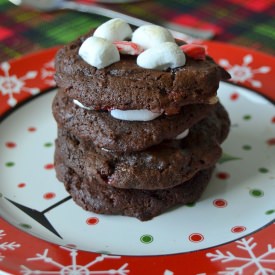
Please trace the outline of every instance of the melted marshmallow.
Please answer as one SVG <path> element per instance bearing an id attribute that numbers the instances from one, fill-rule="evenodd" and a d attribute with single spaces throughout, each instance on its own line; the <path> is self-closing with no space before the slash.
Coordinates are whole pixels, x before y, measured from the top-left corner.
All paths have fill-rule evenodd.
<path id="1" fill-rule="evenodd" d="M 99 69 L 106 67 L 120 60 L 120 55 L 118 50 L 115 45 L 114 45 L 109 41 L 105 39 L 97 37 L 88 37 L 82 44 L 79 50 L 79 54 L 85 62 Z"/>
<path id="2" fill-rule="evenodd" d="M 85 109 L 90 110 L 91 110 L 91 108 L 83 105 L 82 103 L 75 99 L 73 99 L 73 103 L 78 106 Z"/>
<path id="3" fill-rule="evenodd" d="M 95 31 L 93 35 L 93 36 L 98 37 L 100 37 L 113 42 L 113 41 L 117 41 L 124 40 L 128 38 L 131 38 L 132 34 L 132 30 L 128 23 L 127 23 L 123 20 L 119 18 L 115 18 L 108 21 L 99 26 Z"/>
<path id="4" fill-rule="evenodd" d="M 136 110 L 123 110 L 115 109 L 110 111 L 111 116 L 117 119 L 129 121 L 149 121 L 154 119 L 163 114 L 161 113 L 154 113 L 146 109 Z M 82 103 L 75 99 L 73 99 L 74 104 L 75 104 L 80 107 L 88 110 L 92 110 L 92 108 L 86 106 L 82 104 Z"/>
<path id="5" fill-rule="evenodd" d="M 148 69 L 164 70 L 168 68 L 174 68 L 179 67 L 184 65 L 186 61 L 185 55 L 180 49 L 176 43 L 170 42 L 164 42 L 157 46 L 146 50 L 137 57 L 137 62 L 138 66 Z"/>
<path id="6" fill-rule="evenodd" d="M 113 117 L 117 119 L 129 121 L 148 121 L 153 120 L 158 117 L 161 116 L 162 113 L 154 113 L 146 109 L 136 110 L 121 110 L 115 109 L 110 112 Z"/>
<path id="7" fill-rule="evenodd" d="M 181 133 L 174 138 L 177 139 L 177 140 L 185 138 L 187 135 L 188 137 L 189 131 L 189 129 L 187 129 Z"/>
<path id="8" fill-rule="evenodd" d="M 145 49 L 146 49 L 158 46 L 160 43 L 167 42 L 175 42 L 175 41 L 171 33 L 166 29 L 160 26 L 154 25 L 143 25 L 134 31 L 132 37 L 132 41 L 137 44 L 141 46 Z"/>

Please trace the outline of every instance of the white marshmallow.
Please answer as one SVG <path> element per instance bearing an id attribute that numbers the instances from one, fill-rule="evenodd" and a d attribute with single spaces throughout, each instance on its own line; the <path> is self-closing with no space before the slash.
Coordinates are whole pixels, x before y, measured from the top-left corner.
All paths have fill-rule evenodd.
<path id="1" fill-rule="evenodd" d="M 89 37 L 84 41 L 79 50 L 79 54 L 82 58 L 85 61 L 92 66 L 97 67 L 95 68 L 100 69 L 108 66 L 113 63 L 118 62 L 120 59 L 120 55 L 118 50 L 115 45 L 114 45 L 109 41 L 105 39 L 97 37 Z"/>
<path id="2" fill-rule="evenodd" d="M 187 129 L 181 133 L 174 138 L 177 139 L 177 140 L 185 138 L 189 133 L 189 129 Z"/>
<path id="3" fill-rule="evenodd" d="M 113 117 L 117 119 L 129 121 L 149 121 L 161 116 L 162 113 L 154 113 L 146 109 L 134 110 L 123 110 L 115 109 L 110 112 Z"/>
<path id="4" fill-rule="evenodd" d="M 134 31 L 132 37 L 132 41 L 137 44 L 141 46 L 145 49 L 151 48 L 157 46 L 161 43 L 166 42 L 175 42 L 175 41 L 171 33 L 166 29 L 160 26 L 154 25 L 143 25 Z"/>
<path id="5" fill-rule="evenodd" d="M 124 20 L 117 18 L 108 21 L 98 27 L 95 31 L 93 35 L 93 36 L 98 37 L 100 37 L 109 40 L 113 42 L 114 41 L 124 40 L 127 38 L 131 38 L 132 32 L 132 30 L 128 23 L 127 24 Z"/>
<path id="6" fill-rule="evenodd" d="M 75 99 L 73 99 L 73 103 L 78 106 L 85 109 L 90 110 L 91 110 L 91 108 L 84 105 L 82 103 Z"/>
<path id="7" fill-rule="evenodd" d="M 141 67 L 148 69 L 164 70 L 170 67 L 170 68 L 174 68 L 179 67 L 185 65 L 186 60 L 185 55 L 181 50 L 176 43 L 170 42 L 164 42 L 166 43 L 162 43 L 156 47 L 151 48 L 146 50 L 137 57 L 137 64 Z"/>

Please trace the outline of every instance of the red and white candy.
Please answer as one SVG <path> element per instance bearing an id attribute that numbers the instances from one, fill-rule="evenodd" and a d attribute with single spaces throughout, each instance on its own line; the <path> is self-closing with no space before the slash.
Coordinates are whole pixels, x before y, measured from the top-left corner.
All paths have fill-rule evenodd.
<path id="1" fill-rule="evenodd" d="M 205 46 L 201 45 L 193 44 L 185 44 L 181 46 L 180 45 L 180 49 L 188 56 L 189 56 L 194 59 L 199 60 L 205 60 L 206 55 L 206 51 Z"/>
<path id="2" fill-rule="evenodd" d="M 138 55 L 144 51 L 144 49 L 142 47 L 135 43 L 128 41 L 116 41 L 112 43 L 117 47 L 118 51 L 122 54 L 134 55 Z"/>

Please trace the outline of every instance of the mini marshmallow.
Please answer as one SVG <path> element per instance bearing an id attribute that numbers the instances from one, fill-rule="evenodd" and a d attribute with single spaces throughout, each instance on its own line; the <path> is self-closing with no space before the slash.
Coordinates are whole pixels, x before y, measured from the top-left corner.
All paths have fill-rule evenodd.
<path id="1" fill-rule="evenodd" d="M 82 103 L 75 99 L 73 99 L 73 103 L 78 106 L 85 109 L 90 110 L 92 109 L 88 107 L 82 104 Z"/>
<path id="2" fill-rule="evenodd" d="M 176 140 L 179 140 L 185 138 L 187 135 L 188 137 L 189 131 L 189 129 L 187 129 L 175 137 Z"/>
<path id="3" fill-rule="evenodd" d="M 179 67 L 185 65 L 186 60 L 185 55 L 181 50 L 176 43 L 170 42 L 164 42 L 166 43 L 162 43 L 155 47 L 146 50 L 137 57 L 137 62 L 138 66 L 148 69 L 164 70 L 170 67 L 170 68 L 174 68 Z"/>
<path id="4" fill-rule="evenodd" d="M 95 31 L 93 35 L 94 36 L 103 38 L 113 42 L 113 41 L 124 40 L 127 38 L 131 38 L 132 32 L 132 30 L 128 23 L 127 24 L 124 20 L 117 18 L 108 21 L 98 27 Z"/>
<path id="5" fill-rule="evenodd" d="M 105 39 L 97 37 L 89 37 L 84 41 L 79 50 L 79 54 L 85 62 L 99 69 L 106 67 L 113 63 L 118 62 L 120 59 L 120 55 L 118 50 L 115 45 L 114 45 L 109 41 Z"/>
<path id="6" fill-rule="evenodd" d="M 151 48 L 157 46 L 161 43 L 166 42 L 175 42 L 175 41 L 171 33 L 166 29 L 160 26 L 154 25 L 144 25 L 135 30 L 132 36 L 132 42 L 136 43 L 145 49 Z"/>
<path id="7" fill-rule="evenodd" d="M 134 110 L 123 110 L 115 109 L 110 111 L 111 115 L 112 116 L 117 119 L 129 121 L 149 121 L 153 120 L 158 117 L 161 116 L 162 113 L 154 113 L 146 109 Z"/>

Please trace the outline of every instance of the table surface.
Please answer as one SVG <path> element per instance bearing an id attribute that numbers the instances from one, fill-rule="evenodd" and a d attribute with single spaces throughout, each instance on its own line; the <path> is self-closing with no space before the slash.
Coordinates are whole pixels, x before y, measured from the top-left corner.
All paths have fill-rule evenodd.
<path id="1" fill-rule="evenodd" d="M 183 24 L 194 27 L 206 28 L 214 30 L 216 34 L 213 40 L 225 42 L 258 50 L 269 54 L 274 55 L 275 51 L 275 2 L 272 0 L 258 0 L 248 1 L 244 0 L 210 1 L 172 0 L 166 1 L 162 0 L 154 1 L 147 0 L 129 4 L 104 4 L 113 9 L 153 22 L 165 20 L 177 24 Z M 7 0 L 0 0 L 0 62 L 15 58 L 34 51 L 58 45 L 65 44 L 91 29 L 96 27 L 103 22 L 107 20 L 105 17 L 65 10 L 61 11 L 46 12 L 42 13 L 13 5 Z"/>

